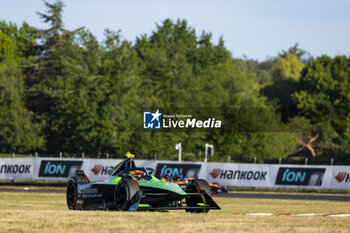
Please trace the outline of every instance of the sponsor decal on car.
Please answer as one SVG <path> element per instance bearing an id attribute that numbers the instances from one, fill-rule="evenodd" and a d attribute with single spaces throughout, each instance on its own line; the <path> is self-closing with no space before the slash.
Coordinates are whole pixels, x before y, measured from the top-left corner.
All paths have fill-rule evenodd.
<path id="1" fill-rule="evenodd" d="M 218 178 L 220 179 L 224 179 L 243 180 L 266 180 L 267 171 L 262 171 L 242 170 L 224 170 L 219 168 L 215 168 L 209 173 L 213 178 L 214 179 Z"/>
<path id="2" fill-rule="evenodd" d="M 87 185 L 82 185 L 78 186 L 78 196 L 84 198 L 95 198 L 102 197 L 102 195 L 98 190 L 97 188 L 94 188 L 92 184 L 85 184 Z"/>
<path id="3" fill-rule="evenodd" d="M 40 177 L 67 177 L 74 176 L 76 170 L 81 168 L 83 161 L 62 160 L 42 160 L 40 165 L 39 176 Z"/>
<path id="4" fill-rule="evenodd" d="M 156 169 L 155 176 L 159 178 L 163 177 L 167 175 L 173 176 L 182 175 L 185 177 L 198 177 L 198 174 L 200 170 L 201 166 L 200 164 L 182 164 L 162 163 L 158 163 Z"/>
<path id="5" fill-rule="evenodd" d="M 336 175 L 338 176 L 333 177 L 337 180 L 338 183 L 342 183 L 344 180 L 344 183 L 346 183 L 350 182 L 350 173 L 346 172 L 340 172 Z"/>
<path id="6" fill-rule="evenodd" d="M 277 185 L 287 185 L 308 186 L 320 186 L 322 185 L 322 181 L 326 168 L 310 168 L 290 167 L 280 167 L 278 171 L 278 172 L 275 183 Z"/>

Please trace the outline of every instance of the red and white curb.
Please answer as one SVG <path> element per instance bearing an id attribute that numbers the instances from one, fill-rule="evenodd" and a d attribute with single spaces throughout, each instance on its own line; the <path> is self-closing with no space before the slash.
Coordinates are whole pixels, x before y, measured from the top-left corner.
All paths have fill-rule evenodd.
<path id="1" fill-rule="evenodd" d="M 315 216 L 332 217 L 350 217 L 350 214 L 331 213 L 327 214 L 323 214 L 309 213 L 301 214 L 283 213 L 247 213 L 243 214 L 237 213 L 232 213 L 238 215 L 256 216 L 298 216 L 302 217 Z"/>

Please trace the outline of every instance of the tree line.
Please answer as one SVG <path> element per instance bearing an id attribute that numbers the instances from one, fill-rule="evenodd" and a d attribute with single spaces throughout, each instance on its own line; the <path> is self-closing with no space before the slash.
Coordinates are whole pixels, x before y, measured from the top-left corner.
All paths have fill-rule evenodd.
<path id="1" fill-rule="evenodd" d="M 198 33 L 184 20 L 173 21 L 166 18 L 150 35 L 142 34 L 133 42 L 123 39 L 121 32 L 106 29 L 103 42 L 99 42 L 89 30 L 81 28 L 71 31 L 65 29 L 62 19 L 63 3 L 59 1 L 53 4 L 45 2 L 47 12 L 38 14 L 48 27 L 44 29 L 35 28 L 24 22 L 21 26 L 5 21 L 0 21 L 0 151 L 6 153 L 32 153 L 36 151 L 43 154 L 56 155 L 61 152 L 71 156 L 79 156 L 82 152 L 93 157 L 101 157 L 106 153 L 118 158 L 127 151 L 133 152 L 140 158 L 177 159 L 177 153 L 173 146 L 180 141 L 183 146 L 183 159 L 188 160 L 203 160 L 205 142 L 215 145 L 215 154 L 208 160 L 225 162 L 230 155 L 231 161 L 247 162 L 256 157 L 259 162 L 268 162 L 281 158 L 294 161 L 308 157 L 322 163 L 332 157 L 341 163 L 349 163 L 350 144 L 350 58 L 346 56 L 330 57 L 326 55 L 314 58 L 296 44 L 274 57 L 262 61 L 234 58 L 225 46 L 223 37 L 213 43 L 211 32 Z M 225 128 L 211 130 L 180 130 L 172 131 L 160 130 L 146 131 L 142 129 L 142 114 L 144 109 L 154 110 L 158 108 L 175 109 L 205 109 L 216 113 L 223 120 Z"/>

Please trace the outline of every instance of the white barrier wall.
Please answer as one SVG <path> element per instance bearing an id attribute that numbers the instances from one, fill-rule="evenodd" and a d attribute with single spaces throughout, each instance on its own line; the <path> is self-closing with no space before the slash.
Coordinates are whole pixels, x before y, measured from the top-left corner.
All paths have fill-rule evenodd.
<path id="1" fill-rule="evenodd" d="M 151 167 L 156 170 L 155 175 L 161 177 L 168 174 L 175 175 L 184 175 L 184 177 L 196 177 L 206 179 L 212 183 L 217 183 L 221 185 L 236 186 L 259 187 L 279 187 L 302 188 L 333 189 L 350 189 L 350 166 L 330 166 L 300 165 L 256 164 L 221 163 L 187 162 L 180 163 L 173 161 L 136 160 L 136 165 L 142 167 Z M 83 169 L 91 181 L 102 181 L 108 178 L 113 167 L 119 163 L 122 159 L 65 159 L 43 158 L 7 158 L 5 159 L 0 159 L 0 179 L 4 179 L 8 180 L 19 179 L 29 180 L 31 179 L 66 180 L 68 177 L 73 176 L 76 169 Z"/>
<path id="2" fill-rule="evenodd" d="M 313 165 L 300 165 L 256 164 L 215 163 L 208 163 L 205 165 L 206 174 L 205 178 L 210 182 L 214 183 L 218 183 L 222 185 L 237 186 L 260 187 L 278 187 L 301 188 L 334 189 L 350 189 L 350 166 L 335 166 Z"/>

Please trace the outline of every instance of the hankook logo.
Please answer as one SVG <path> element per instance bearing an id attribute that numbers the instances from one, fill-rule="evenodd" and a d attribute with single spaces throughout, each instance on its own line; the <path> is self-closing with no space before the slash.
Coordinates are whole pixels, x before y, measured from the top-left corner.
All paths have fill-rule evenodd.
<path id="1" fill-rule="evenodd" d="M 267 171 L 261 171 L 241 170 L 222 170 L 219 168 L 214 168 L 209 174 L 215 179 L 219 177 L 219 179 L 223 179 L 242 180 L 266 180 Z"/>
<path id="2" fill-rule="evenodd" d="M 339 172 L 337 176 L 333 177 L 339 182 L 337 183 L 341 183 L 345 180 L 344 184 L 345 183 L 350 182 L 350 173 L 344 172 Z"/>
<path id="3" fill-rule="evenodd" d="M 90 170 L 96 175 L 111 175 L 113 171 L 113 166 L 104 166 L 97 164 Z"/>
<path id="4" fill-rule="evenodd" d="M 221 169 L 216 168 L 214 169 L 213 170 L 210 174 L 215 180 L 219 175 L 221 171 Z"/>

